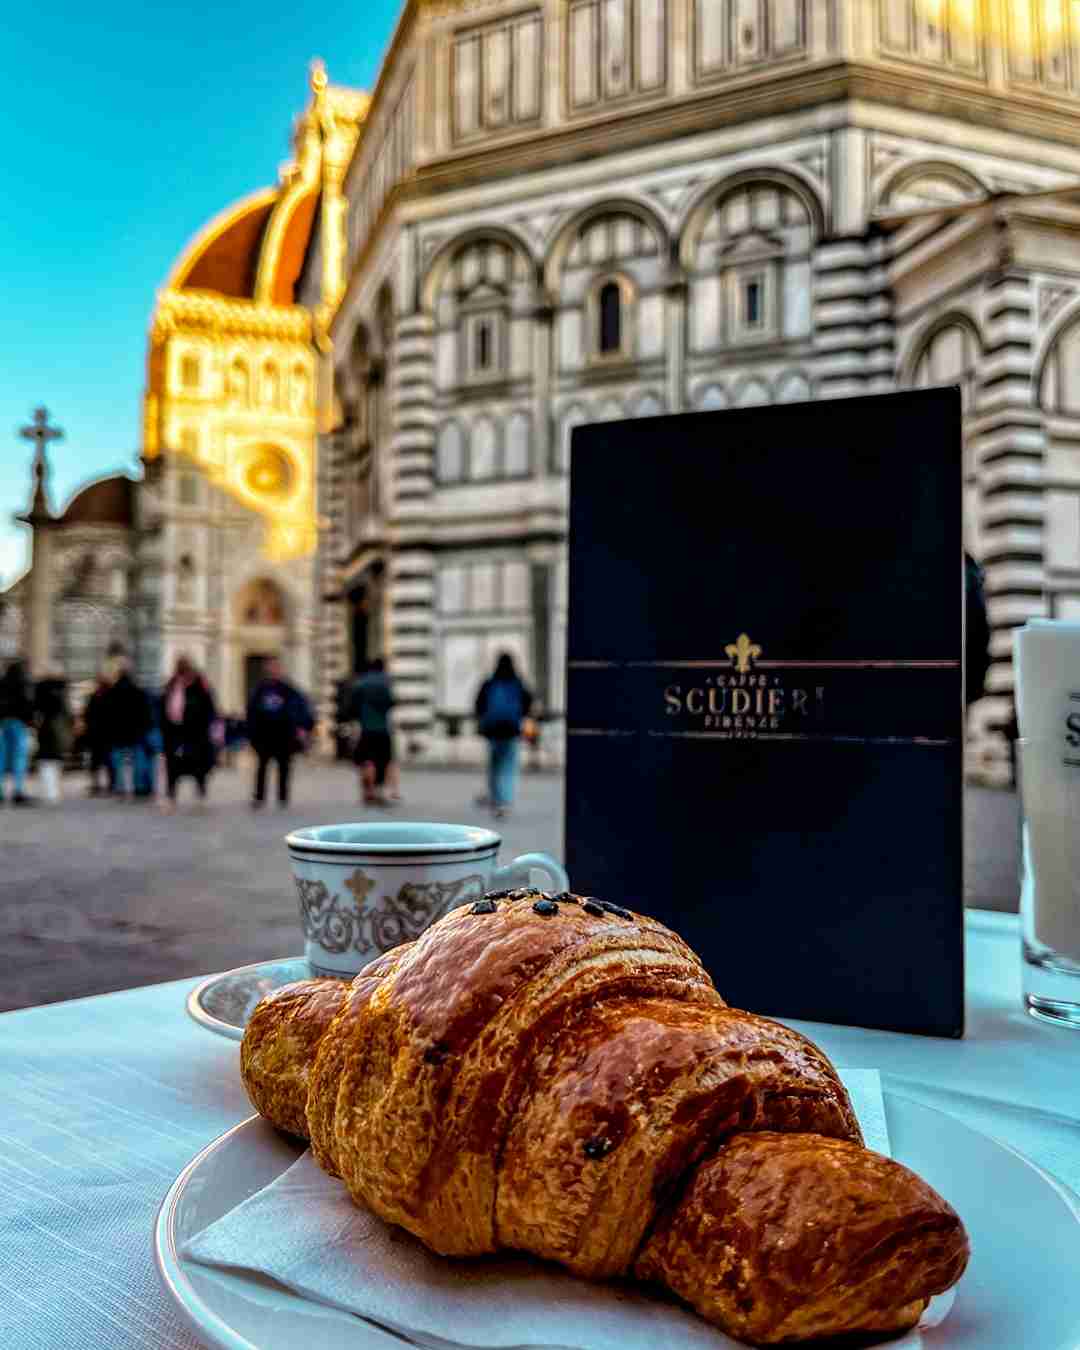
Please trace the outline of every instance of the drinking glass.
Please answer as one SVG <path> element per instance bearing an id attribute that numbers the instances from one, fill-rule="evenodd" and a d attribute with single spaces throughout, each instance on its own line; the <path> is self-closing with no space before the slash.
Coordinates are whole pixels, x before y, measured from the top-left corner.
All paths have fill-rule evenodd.
<path id="1" fill-rule="evenodd" d="M 1023 951 L 1022 984 L 1026 1009 L 1040 1020 L 1080 1029 L 1080 745 L 1072 748 L 1067 739 L 1018 740 L 1017 757 L 1020 793 L 1020 905 Z"/>

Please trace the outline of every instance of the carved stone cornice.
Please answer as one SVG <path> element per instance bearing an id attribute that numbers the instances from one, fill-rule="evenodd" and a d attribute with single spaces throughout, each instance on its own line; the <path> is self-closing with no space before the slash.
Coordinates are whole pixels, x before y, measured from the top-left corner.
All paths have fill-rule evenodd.
<path id="1" fill-rule="evenodd" d="M 312 318 L 310 312 L 298 305 L 283 306 L 222 297 L 214 292 L 189 290 L 166 290 L 160 295 L 150 335 L 155 342 L 180 331 L 219 334 L 231 334 L 308 343 L 312 342 Z"/>

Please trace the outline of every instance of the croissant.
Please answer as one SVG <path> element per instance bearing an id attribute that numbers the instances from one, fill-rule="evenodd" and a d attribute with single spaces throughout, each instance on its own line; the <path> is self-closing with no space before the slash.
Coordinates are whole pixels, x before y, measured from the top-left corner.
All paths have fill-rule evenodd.
<path id="1" fill-rule="evenodd" d="M 241 1046 L 241 1075 L 255 1108 L 276 1126 L 309 1139 L 318 1164 L 343 1180 L 355 1201 L 406 1229 L 439 1254 L 466 1258 L 512 1248 L 560 1263 L 579 1276 L 634 1278 L 664 1286 L 730 1335 L 761 1344 L 907 1329 L 917 1323 L 929 1298 L 956 1283 L 968 1263 L 968 1242 L 961 1220 L 943 1199 L 903 1165 L 866 1150 L 846 1092 L 828 1058 L 809 1040 L 780 1023 L 726 1006 L 697 957 L 675 933 L 653 920 L 591 897 L 501 891 L 447 915 L 415 940 L 384 955 L 351 981 L 307 980 L 274 992 L 256 1007 Z"/>

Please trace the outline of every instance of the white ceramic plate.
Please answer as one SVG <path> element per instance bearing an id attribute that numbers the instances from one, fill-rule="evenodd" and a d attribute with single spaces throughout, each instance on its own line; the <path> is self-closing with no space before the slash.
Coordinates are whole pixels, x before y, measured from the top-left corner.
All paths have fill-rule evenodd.
<path id="1" fill-rule="evenodd" d="M 209 977 L 192 990 L 186 1001 L 187 1012 L 198 1024 L 215 1033 L 237 1041 L 242 1040 L 244 1029 L 257 1003 L 267 994 L 288 983 L 312 978 L 313 974 L 305 958 L 301 956 L 257 963 Z"/>
<path id="2" fill-rule="evenodd" d="M 922 1345 L 938 1350 L 1080 1350 L 1080 1202 L 1024 1157 L 940 1112 L 891 1093 L 884 1094 L 894 1157 L 912 1167 L 952 1203 L 966 1223 L 974 1251 L 951 1313 L 939 1327 L 922 1333 Z M 154 1234 L 155 1259 L 162 1282 L 196 1335 L 208 1346 L 228 1350 L 376 1350 L 403 1345 L 402 1337 L 353 1316 L 303 1300 L 269 1279 L 239 1271 L 217 1271 L 186 1261 L 179 1253 L 185 1241 L 279 1175 L 296 1159 L 300 1148 L 254 1116 L 210 1144 L 182 1171 L 159 1209 Z"/>

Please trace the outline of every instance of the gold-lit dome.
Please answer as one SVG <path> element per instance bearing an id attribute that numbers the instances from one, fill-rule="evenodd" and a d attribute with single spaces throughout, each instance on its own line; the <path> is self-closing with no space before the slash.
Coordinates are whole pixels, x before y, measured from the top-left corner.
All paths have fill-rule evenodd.
<path id="1" fill-rule="evenodd" d="M 288 187 L 264 189 L 233 205 L 208 224 L 185 249 L 167 281 L 167 289 L 210 291 L 230 298 L 256 300 L 286 306 L 295 303 L 295 287 L 306 255 L 316 217 L 319 194 L 318 186 L 298 182 Z"/>
<path id="2" fill-rule="evenodd" d="M 345 255 L 343 178 L 370 103 L 367 94 L 329 85 L 321 63 L 311 71 L 311 100 L 294 125 L 292 160 L 282 169 L 279 183 L 239 200 L 206 225 L 185 247 L 157 298 L 150 329 L 143 427 L 143 459 L 149 464 L 164 456 L 183 453 L 186 473 L 192 469 L 265 520 L 263 555 L 278 561 L 311 554 L 316 543 L 315 474 L 317 410 L 314 405 L 319 337 L 343 292 Z M 313 259 L 311 295 L 302 304 L 297 288 L 307 259 Z"/>

